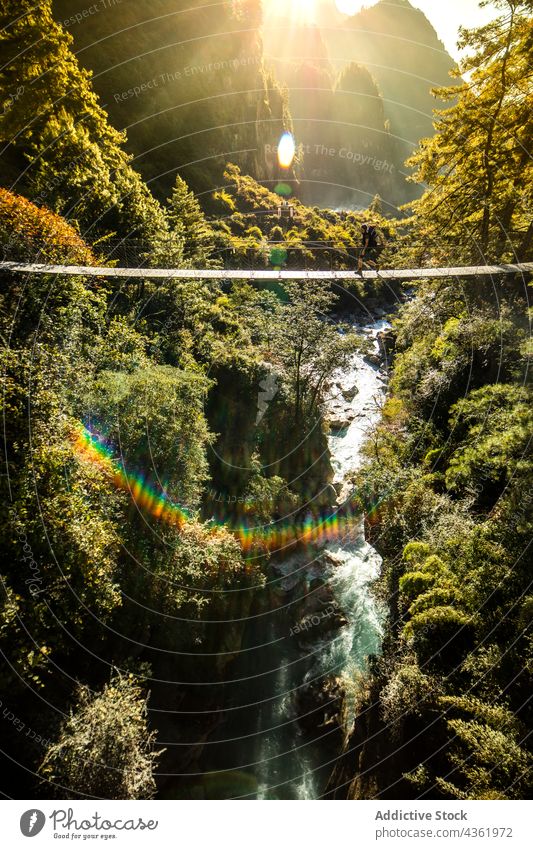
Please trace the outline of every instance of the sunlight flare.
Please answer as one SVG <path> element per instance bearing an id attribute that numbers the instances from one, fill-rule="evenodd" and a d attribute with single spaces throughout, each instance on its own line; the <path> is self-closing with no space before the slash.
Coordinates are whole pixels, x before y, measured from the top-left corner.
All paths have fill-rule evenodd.
<path id="1" fill-rule="evenodd" d="M 304 25 L 311 25 L 316 23 L 317 19 L 317 0 L 270 0 L 265 6 L 265 13 L 274 17 L 281 18 L 289 18 L 292 22 Z"/>
<path id="2" fill-rule="evenodd" d="M 335 0 L 335 4 L 339 12 L 348 16 L 352 16 L 358 13 L 361 9 L 364 4 L 358 0 Z"/>
<path id="3" fill-rule="evenodd" d="M 288 132 L 284 132 L 278 144 L 278 159 L 279 165 L 283 168 L 290 168 L 293 162 L 295 154 L 295 142 L 292 133 Z"/>

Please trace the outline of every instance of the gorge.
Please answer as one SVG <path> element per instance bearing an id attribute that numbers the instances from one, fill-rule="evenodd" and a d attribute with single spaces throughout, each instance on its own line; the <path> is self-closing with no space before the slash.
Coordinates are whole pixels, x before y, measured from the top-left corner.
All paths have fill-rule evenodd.
<path id="1" fill-rule="evenodd" d="M 361 518 L 351 515 L 348 525 L 319 546 L 305 545 L 300 551 L 274 551 L 266 585 L 252 607 L 241 650 L 234 664 L 224 699 L 229 700 L 229 712 L 207 745 L 200 762 L 201 773 L 209 776 L 203 787 L 193 786 L 200 798 L 210 798 L 210 786 L 216 787 L 217 798 L 308 799 L 321 797 L 346 730 L 353 720 L 353 694 L 347 695 L 344 688 L 357 687 L 357 678 L 365 673 L 368 656 L 379 653 L 383 613 L 371 587 L 379 572 L 380 557 L 365 541 Z M 351 499 L 345 484 L 345 475 L 354 470 L 366 435 L 379 416 L 380 404 L 384 397 L 386 380 L 384 351 L 380 355 L 377 336 L 389 326 L 381 319 L 355 328 L 372 340 L 372 363 L 362 354 L 355 354 L 347 367 L 332 377 L 329 413 L 339 419 L 338 404 L 343 403 L 343 415 L 328 440 L 339 498 L 328 507 L 333 518 Z"/>
<path id="2" fill-rule="evenodd" d="M 92 14 L 81 0 L 6 1 L 0 4 L 0 251 L 0 312 L 3 466 L 0 509 L 0 747 L 4 795 L 21 799 L 473 800 L 530 798 L 533 663 L 531 565 L 532 501 L 531 304 L 532 203 L 531 1 L 497 0 L 489 23 L 461 35 L 464 51 L 457 76 L 447 79 L 453 63 L 425 16 L 406 0 L 383 0 L 351 16 L 335 11 L 310 19 L 316 4 L 272 4 L 273 16 L 256 0 L 190 5 L 165 0 L 106 3 Z M 355 272 L 369 223 L 376 241 L 361 260 L 397 270 L 403 280 Z M 447 277 L 422 276 L 428 267 L 446 269 Z M 471 277 L 465 266 L 490 269 Z"/>

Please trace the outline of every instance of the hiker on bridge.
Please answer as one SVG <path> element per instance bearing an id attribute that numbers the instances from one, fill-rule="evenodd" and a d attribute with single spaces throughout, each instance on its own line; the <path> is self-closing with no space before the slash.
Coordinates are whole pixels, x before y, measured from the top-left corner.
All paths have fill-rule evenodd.
<path id="1" fill-rule="evenodd" d="M 358 273 L 362 272 L 364 263 L 374 267 L 377 272 L 379 269 L 379 258 L 384 246 L 380 243 L 380 239 L 378 231 L 376 227 L 368 223 L 363 223 L 361 228 L 362 234 L 362 248 L 359 256 L 358 265 Z"/>

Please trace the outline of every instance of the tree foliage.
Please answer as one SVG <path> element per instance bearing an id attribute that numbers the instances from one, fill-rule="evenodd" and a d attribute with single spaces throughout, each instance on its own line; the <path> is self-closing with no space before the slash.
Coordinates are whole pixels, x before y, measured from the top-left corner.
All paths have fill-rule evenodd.
<path id="1" fill-rule="evenodd" d="M 132 678 L 117 675 L 98 694 L 92 694 L 87 687 L 79 686 L 76 696 L 76 703 L 61 728 L 58 740 L 49 747 L 38 770 L 50 794 L 62 798 L 66 792 L 82 797 L 102 797 L 112 799 L 147 799 L 153 797 L 155 790 L 153 772 L 158 756 L 154 749 L 154 734 L 147 731 L 147 705 L 141 689 Z"/>
<path id="2" fill-rule="evenodd" d="M 409 163 L 416 169 L 415 179 L 431 187 L 413 207 L 416 217 L 413 235 L 421 246 L 420 250 L 440 261 L 451 255 L 458 260 L 482 264 L 485 260 L 524 261 L 531 257 L 531 237 L 533 233 L 529 192 L 533 174 L 530 152 L 532 132 L 531 39 L 530 17 L 531 3 L 512 0 L 496 0 L 501 15 L 481 29 L 462 32 L 461 45 L 469 50 L 460 70 L 471 75 L 462 85 L 438 90 L 438 96 L 455 103 L 437 115 L 435 136 L 422 141 Z"/>
<path id="3" fill-rule="evenodd" d="M 382 580 L 390 603 L 390 620 L 383 658 L 376 664 L 370 689 L 379 691 L 383 729 L 389 722 L 394 732 L 394 745 L 410 753 L 378 777 L 378 790 L 394 781 L 405 796 L 464 799 L 527 798 L 531 791 L 531 745 L 528 733 L 533 718 L 528 694 L 531 688 L 530 589 L 530 546 L 533 523 L 532 499 L 526 495 L 533 471 L 528 298 L 526 280 L 501 280 L 459 283 L 455 281 L 423 282 L 395 320 L 395 353 L 388 398 L 382 417 L 367 446 L 367 463 L 355 480 L 371 538 L 386 558 Z M 462 43 L 471 50 L 462 70 L 472 72 L 468 82 L 440 94 L 457 101 L 437 116 L 435 136 L 423 142 L 411 161 L 430 188 L 413 206 L 413 218 L 408 225 L 409 239 L 422 239 L 421 259 L 474 261 L 524 259 L 530 255 L 531 224 L 527 213 L 526 185 L 531 178 L 529 143 L 531 126 L 528 54 L 531 49 L 530 3 L 500 1 L 501 16 L 478 31 L 462 33 Z M 431 690 L 426 689 L 423 676 L 431 677 Z"/>
<path id="4" fill-rule="evenodd" d="M 4 59 L 0 80 L 3 108 L 0 114 L 0 140 L 3 146 L 2 161 L 5 173 L 36 205 L 48 207 L 77 223 L 87 240 L 94 241 L 103 235 L 127 238 L 140 242 L 144 251 L 154 250 L 161 240 L 171 247 L 175 261 L 181 256 L 181 241 L 171 231 L 163 210 L 131 165 L 129 156 L 123 149 L 125 136 L 112 127 L 93 90 L 90 74 L 80 66 L 72 50 L 72 38 L 53 18 L 50 0 L 36 6 L 25 0 L 19 6 L 16 18 L 8 2 L 4 2 L 0 10 L 0 42 Z M 12 93 L 19 91 L 15 104 L 11 102 Z"/>

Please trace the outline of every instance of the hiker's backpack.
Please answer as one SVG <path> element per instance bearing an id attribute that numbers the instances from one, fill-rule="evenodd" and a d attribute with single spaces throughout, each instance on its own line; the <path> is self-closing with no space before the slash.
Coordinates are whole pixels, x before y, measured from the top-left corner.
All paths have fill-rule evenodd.
<path id="1" fill-rule="evenodd" d="M 368 243 L 368 247 L 374 248 L 378 246 L 378 235 L 375 226 L 370 226 L 367 231 Z"/>

